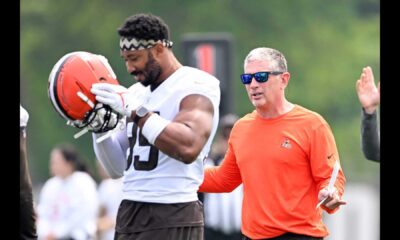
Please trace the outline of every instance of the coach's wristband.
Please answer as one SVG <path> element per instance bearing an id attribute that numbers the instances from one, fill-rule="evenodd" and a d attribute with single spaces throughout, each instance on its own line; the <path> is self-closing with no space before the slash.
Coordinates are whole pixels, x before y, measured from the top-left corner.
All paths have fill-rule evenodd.
<path id="1" fill-rule="evenodd" d="M 145 136 L 149 143 L 153 145 L 155 141 L 158 136 L 170 122 L 170 121 L 163 118 L 157 114 L 153 113 L 149 117 L 145 122 L 142 128 L 142 132 L 143 136 Z"/>

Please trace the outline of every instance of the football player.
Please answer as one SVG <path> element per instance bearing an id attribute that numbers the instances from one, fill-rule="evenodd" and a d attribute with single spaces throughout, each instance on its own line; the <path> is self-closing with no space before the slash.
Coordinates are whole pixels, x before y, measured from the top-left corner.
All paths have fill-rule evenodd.
<path id="1" fill-rule="evenodd" d="M 202 203 L 198 199 L 197 191 L 203 179 L 203 161 L 207 155 L 218 125 L 220 96 L 219 80 L 207 73 L 198 69 L 182 65 L 173 54 L 168 25 L 159 17 L 149 14 L 137 14 L 127 18 L 118 30 L 120 38 L 120 54 L 125 63 L 127 70 L 137 82 L 128 88 L 110 81 L 85 80 L 78 74 L 73 82 L 92 81 L 86 85 L 73 89 L 72 99 L 79 91 L 85 94 L 77 100 L 81 105 L 88 98 L 96 110 L 98 104 L 105 108 L 111 108 L 110 114 L 116 114 L 117 122 L 127 122 L 125 128 L 115 127 L 109 123 L 103 123 L 103 118 L 90 107 L 83 113 L 74 126 L 85 127 L 93 118 L 108 129 L 104 131 L 90 127 L 88 131 L 92 132 L 94 149 L 97 158 L 110 176 L 115 179 L 123 176 L 123 198 L 117 214 L 115 239 L 170 239 L 176 240 L 185 239 L 202 240 L 204 233 L 204 219 Z M 92 85 L 90 93 L 85 90 L 88 85 Z M 56 102 L 58 92 L 53 91 L 55 96 L 53 102 Z M 66 108 L 62 106 L 60 112 L 67 112 Z M 59 71 L 55 66 L 54 75 Z M 86 67 L 84 71 L 94 71 Z M 67 65 L 64 70 L 69 71 Z M 55 80 L 56 84 L 62 80 Z M 96 95 L 95 100 L 91 94 Z M 104 139 L 110 132 L 110 136 Z"/>
<path id="2" fill-rule="evenodd" d="M 128 17 L 118 30 L 120 37 L 120 52 L 128 71 L 138 82 L 129 89 L 108 83 L 93 83 L 92 91 L 96 96 L 96 100 L 111 107 L 112 109 L 128 118 L 127 130 L 117 132 L 101 143 L 93 142 L 96 155 L 113 177 L 124 176 L 123 185 L 123 197 L 117 217 L 115 239 L 169 239 L 174 240 L 187 239 L 198 240 L 203 239 L 204 220 L 202 203 L 198 199 L 197 190 L 203 179 L 203 162 L 209 150 L 218 125 L 220 94 L 219 81 L 213 76 L 201 70 L 182 65 L 176 58 L 173 53 L 167 24 L 159 17 L 149 14 L 139 14 Z M 103 134 L 93 133 L 94 141 Z"/>

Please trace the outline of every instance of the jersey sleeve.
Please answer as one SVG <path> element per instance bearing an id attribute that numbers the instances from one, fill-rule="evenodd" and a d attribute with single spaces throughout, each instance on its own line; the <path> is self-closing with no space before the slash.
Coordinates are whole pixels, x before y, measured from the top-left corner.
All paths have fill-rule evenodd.
<path id="1" fill-rule="evenodd" d="M 220 97 L 220 90 L 219 81 L 213 78 L 208 77 L 206 76 L 203 78 L 200 76 L 191 81 L 186 87 L 182 88 L 181 88 L 179 92 L 177 92 L 177 97 L 180 101 L 187 96 L 197 94 L 202 95 L 208 98 L 212 103 L 214 107 L 215 108 L 219 109 Z"/>
<path id="2" fill-rule="evenodd" d="M 123 176 L 123 173 L 126 167 L 126 151 L 129 147 L 129 142 L 125 130 L 123 129 L 116 132 L 110 137 L 106 139 L 99 143 L 96 142 L 97 138 L 102 134 L 97 134 L 93 133 L 92 138 L 94 151 L 98 160 L 104 168 L 109 176 L 113 178 L 118 178 Z"/>
<path id="3" fill-rule="evenodd" d="M 325 121 L 313 130 L 311 142 L 310 156 L 310 160 L 311 168 L 314 179 L 317 184 L 318 189 L 317 190 L 318 192 L 324 188 L 328 186 L 336 161 L 340 162 L 339 154 L 337 148 L 333 134 L 329 126 Z M 342 169 L 340 166 L 336 180 L 334 185 L 336 189 L 339 196 L 342 197 L 344 191 L 344 187 L 346 180 Z M 333 210 L 323 207 L 323 209 L 330 213 L 336 212 L 339 208 Z"/>
<path id="4" fill-rule="evenodd" d="M 379 162 L 380 160 L 380 139 L 378 127 L 377 116 L 376 110 L 373 114 L 369 114 L 362 110 L 361 133 L 361 143 L 362 151 L 365 157 L 370 160 Z"/>
<path id="5" fill-rule="evenodd" d="M 241 174 L 240 176 L 240 171 L 236 162 L 235 156 L 231 146 L 230 143 L 224 158 L 220 166 L 215 167 L 211 167 L 205 168 L 205 173 L 203 182 L 199 189 L 199 192 L 209 192 L 213 193 L 228 192 L 232 191 L 242 183 Z"/>

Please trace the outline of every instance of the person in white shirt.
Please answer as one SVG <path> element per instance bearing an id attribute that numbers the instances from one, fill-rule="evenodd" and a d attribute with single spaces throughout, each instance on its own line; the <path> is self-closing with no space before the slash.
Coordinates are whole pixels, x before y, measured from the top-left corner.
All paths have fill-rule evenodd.
<path id="1" fill-rule="evenodd" d="M 119 205 L 122 199 L 122 178 L 113 179 L 106 173 L 104 169 L 101 165 L 99 161 L 96 161 L 97 169 L 101 180 L 98 186 L 98 192 L 100 208 L 99 211 L 99 216 L 97 222 L 98 240 L 113 240 L 115 232 L 115 223 Z"/>
<path id="2" fill-rule="evenodd" d="M 86 172 L 86 166 L 74 146 L 70 144 L 60 144 L 53 148 L 50 155 L 50 169 L 52 177 L 46 181 L 40 192 L 40 197 L 37 210 L 38 212 L 38 219 L 37 226 L 39 239 L 44 240 L 66 239 L 81 240 L 90 240 L 95 239 L 97 214 L 98 214 L 98 201 L 96 181 Z"/>
<path id="3" fill-rule="evenodd" d="M 92 133 L 94 149 L 97 157 L 111 177 L 116 178 L 123 176 L 123 199 L 118 210 L 115 239 L 123 239 L 204 240 L 204 219 L 203 206 L 198 198 L 197 191 L 203 180 L 204 162 L 218 126 L 220 95 L 219 80 L 208 73 L 192 67 L 184 66 L 176 59 L 172 50 L 168 27 L 162 19 L 150 14 L 137 14 L 127 18 L 118 30 L 120 37 L 120 53 L 128 71 L 138 82 L 127 89 L 120 85 L 104 83 L 93 84 L 91 91 L 99 102 L 109 106 L 127 119 L 126 129 L 117 129 L 112 135 L 101 142 L 97 141 L 104 133 Z"/>

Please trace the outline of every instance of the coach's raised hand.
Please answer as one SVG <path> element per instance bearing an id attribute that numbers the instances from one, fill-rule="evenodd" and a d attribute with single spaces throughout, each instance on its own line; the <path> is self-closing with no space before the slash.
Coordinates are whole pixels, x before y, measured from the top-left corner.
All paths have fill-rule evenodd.
<path id="1" fill-rule="evenodd" d="M 120 85 L 105 83 L 96 83 L 92 85 L 91 92 L 96 95 L 96 100 L 104 104 L 110 106 L 114 110 L 122 115 L 130 117 L 132 112 L 137 109 L 140 104 L 137 100 L 133 93 L 129 92 L 128 89 Z"/>

